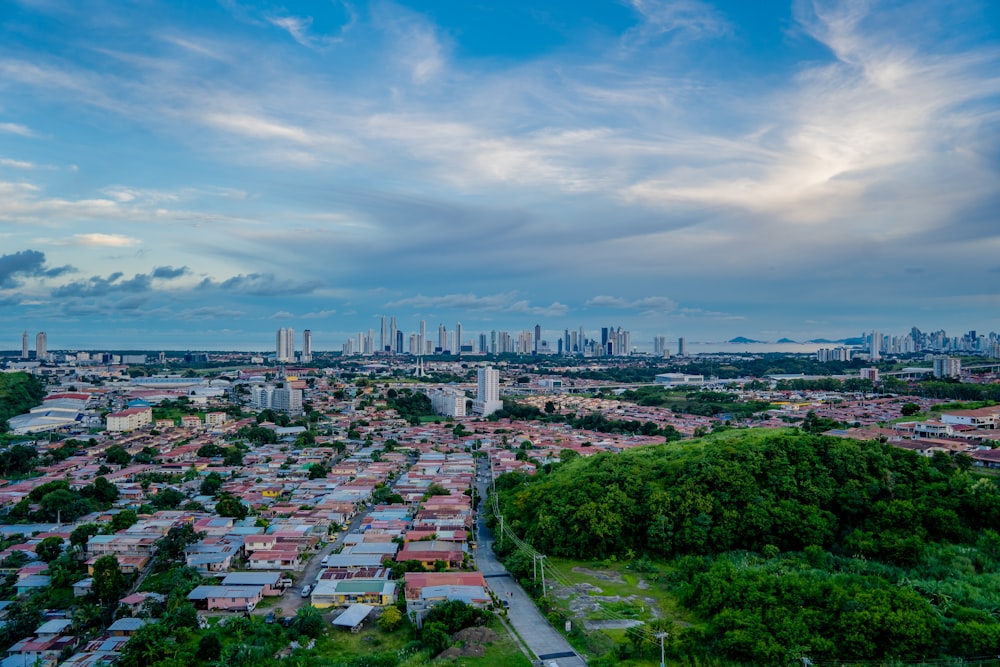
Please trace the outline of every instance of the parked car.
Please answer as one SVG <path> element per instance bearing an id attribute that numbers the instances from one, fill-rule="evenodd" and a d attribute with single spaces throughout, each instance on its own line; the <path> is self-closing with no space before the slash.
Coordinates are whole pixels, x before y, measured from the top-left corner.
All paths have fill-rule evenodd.
<path id="1" fill-rule="evenodd" d="M 276 616 L 274 611 L 270 611 L 265 617 L 265 623 L 269 624 L 273 624 L 276 620 Z"/>
<path id="2" fill-rule="evenodd" d="M 305 585 L 301 590 L 301 597 L 305 598 L 309 596 L 313 587 L 310 585 Z"/>

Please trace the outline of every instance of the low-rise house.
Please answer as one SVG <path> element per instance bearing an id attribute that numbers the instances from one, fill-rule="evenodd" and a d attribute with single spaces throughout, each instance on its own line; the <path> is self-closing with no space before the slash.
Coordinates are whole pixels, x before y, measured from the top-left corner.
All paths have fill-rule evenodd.
<path id="1" fill-rule="evenodd" d="M 282 594 L 285 588 L 280 584 L 284 577 L 283 573 L 277 572 L 259 571 L 261 572 L 233 572 L 226 575 L 221 582 L 222 586 L 241 585 L 262 586 L 262 596 L 278 596 Z"/>
<path id="2" fill-rule="evenodd" d="M 387 606 L 394 603 L 396 595 L 396 582 L 386 579 L 368 579 L 355 578 L 351 579 L 340 579 L 320 580 L 312 591 L 311 603 L 314 607 L 323 608 L 338 606 L 347 606 L 353 604 L 367 604 L 375 606 Z"/>
<path id="3" fill-rule="evenodd" d="M 488 592 L 485 580 L 481 572 L 432 572 L 424 573 L 408 572 L 405 576 L 404 594 L 408 613 L 421 613 L 444 601 L 459 600 L 475 607 L 487 607 L 492 601 Z"/>
<path id="4" fill-rule="evenodd" d="M 261 601 L 263 593 L 263 586 L 235 585 L 202 585 L 197 587 L 189 593 L 188 598 L 198 609 L 209 610 L 245 611 L 252 610 Z"/>

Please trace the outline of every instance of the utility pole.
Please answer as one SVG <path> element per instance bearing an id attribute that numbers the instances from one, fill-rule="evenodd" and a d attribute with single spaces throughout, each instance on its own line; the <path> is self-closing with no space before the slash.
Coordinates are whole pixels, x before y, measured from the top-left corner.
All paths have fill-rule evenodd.
<path id="1" fill-rule="evenodd" d="M 540 561 L 541 576 L 542 582 L 542 596 L 545 597 L 546 595 L 546 590 L 544 570 L 544 561 L 545 555 L 539 555 L 538 557 Z"/>
<path id="2" fill-rule="evenodd" d="M 661 658 L 660 667 L 665 667 L 665 650 L 664 641 L 668 634 L 669 633 L 661 632 L 654 636 L 660 640 L 661 654 Z"/>

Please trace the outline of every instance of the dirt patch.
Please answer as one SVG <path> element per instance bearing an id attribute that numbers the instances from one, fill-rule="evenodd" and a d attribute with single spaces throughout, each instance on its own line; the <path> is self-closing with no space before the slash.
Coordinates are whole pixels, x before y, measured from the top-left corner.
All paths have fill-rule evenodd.
<path id="1" fill-rule="evenodd" d="M 588 575 L 600 580 L 618 583 L 624 583 L 624 580 L 621 575 L 615 572 L 596 570 L 580 567 L 574 567 L 571 571 Z"/>
<path id="2" fill-rule="evenodd" d="M 438 659 L 464 657 L 476 658 L 485 656 L 486 645 L 497 641 L 499 637 L 495 631 L 489 628 L 479 627 L 470 627 L 462 630 L 452 636 L 452 640 L 458 643 L 439 654 Z"/>

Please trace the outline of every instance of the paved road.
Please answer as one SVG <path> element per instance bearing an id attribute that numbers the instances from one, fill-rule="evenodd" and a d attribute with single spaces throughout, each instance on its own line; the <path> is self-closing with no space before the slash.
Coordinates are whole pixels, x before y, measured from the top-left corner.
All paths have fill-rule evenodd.
<path id="1" fill-rule="evenodd" d="M 493 534 L 479 515 L 476 524 L 476 562 L 488 585 L 500 599 L 509 601 L 508 620 L 534 655 L 546 667 L 554 664 L 560 667 L 585 667 L 586 663 L 574 650 L 568 642 L 546 619 L 520 585 L 506 571 L 504 567 L 495 557 L 492 550 Z M 485 492 L 485 483 L 478 492 Z"/>
<path id="2" fill-rule="evenodd" d="M 363 518 L 367 514 L 367 510 L 358 514 L 350 523 L 347 530 L 339 533 L 333 541 L 328 543 L 311 557 L 303 570 L 295 574 L 295 585 L 286 590 L 274 607 L 267 607 L 257 610 L 256 614 L 265 614 L 273 610 L 277 616 L 294 616 L 298 609 L 308 603 L 310 598 L 301 596 L 301 589 L 306 585 L 315 585 L 318 576 L 322 568 L 323 559 L 342 545 L 346 536 L 358 528 Z"/>

